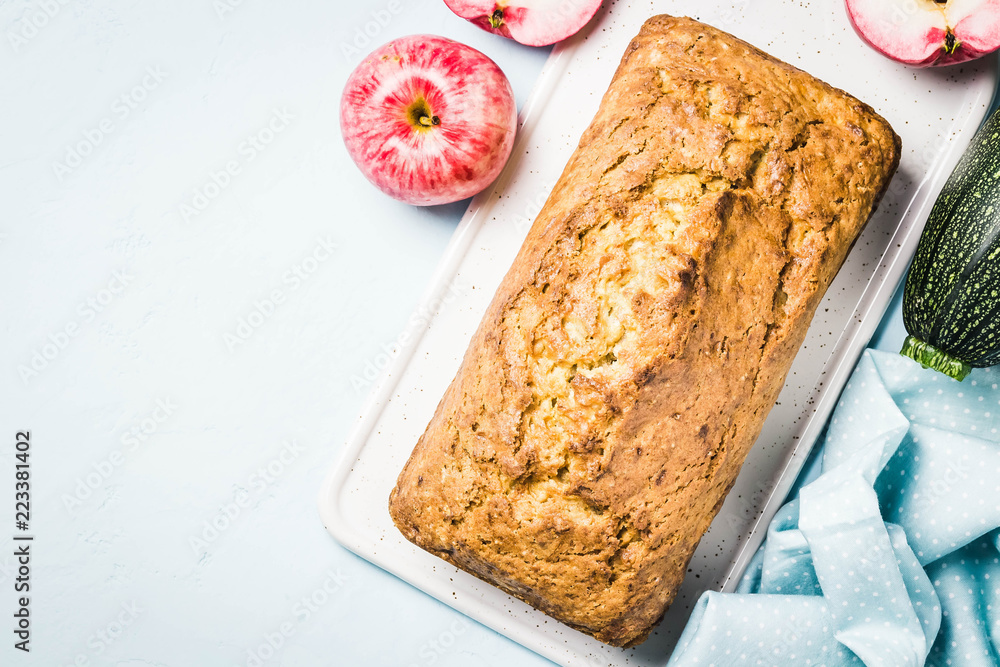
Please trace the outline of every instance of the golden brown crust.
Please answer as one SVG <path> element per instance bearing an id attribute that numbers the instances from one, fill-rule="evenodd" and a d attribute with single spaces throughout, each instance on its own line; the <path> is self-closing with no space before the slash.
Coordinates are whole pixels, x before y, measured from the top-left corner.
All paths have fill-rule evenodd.
<path id="1" fill-rule="evenodd" d="M 658 16 L 648 20 L 627 50 L 598 112 L 535 223 L 473 338 L 462 366 L 409 459 L 390 498 L 391 517 L 407 539 L 606 643 L 624 647 L 643 641 L 672 600 L 695 548 L 718 510 L 775 399 L 819 301 L 884 190 L 899 160 L 899 139 L 886 122 L 861 102 L 719 30 L 682 17 Z"/>

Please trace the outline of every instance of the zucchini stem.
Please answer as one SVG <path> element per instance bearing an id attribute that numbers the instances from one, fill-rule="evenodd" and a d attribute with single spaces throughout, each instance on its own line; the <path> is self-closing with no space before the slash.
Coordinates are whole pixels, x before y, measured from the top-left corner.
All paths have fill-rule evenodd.
<path id="1" fill-rule="evenodd" d="M 938 371 L 958 381 L 963 380 L 971 370 L 971 366 L 963 361 L 931 345 L 908 334 L 905 340 L 900 354 L 916 361 L 924 367 Z"/>

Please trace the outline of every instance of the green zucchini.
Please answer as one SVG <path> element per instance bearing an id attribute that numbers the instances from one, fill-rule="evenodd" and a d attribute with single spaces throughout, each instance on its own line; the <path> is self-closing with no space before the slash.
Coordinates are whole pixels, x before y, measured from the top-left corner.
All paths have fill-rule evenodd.
<path id="1" fill-rule="evenodd" d="M 1000 114 L 998 110 L 981 128 L 946 183 L 933 208 L 922 234 L 905 285 L 903 301 L 903 319 L 908 335 L 900 353 L 958 380 L 963 379 L 973 367 L 985 367 L 1000 364 Z"/>

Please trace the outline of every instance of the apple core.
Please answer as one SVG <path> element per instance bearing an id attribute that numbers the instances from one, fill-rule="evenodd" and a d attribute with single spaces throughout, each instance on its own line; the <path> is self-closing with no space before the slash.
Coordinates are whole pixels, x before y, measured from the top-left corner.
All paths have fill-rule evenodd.
<path id="1" fill-rule="evenodd" d="M 416 129 L 425 130 L 433 126 L 440 125 L 441 122 L 439 116 L 433 114 L 425 98 L 421 96 L 412 103 L 406 110 L 406 116 L 412 126 Z"/>

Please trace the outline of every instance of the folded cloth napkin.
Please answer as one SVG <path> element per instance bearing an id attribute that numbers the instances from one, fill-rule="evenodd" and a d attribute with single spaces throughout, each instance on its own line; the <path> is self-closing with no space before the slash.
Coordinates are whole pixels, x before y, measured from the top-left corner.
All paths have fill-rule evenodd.
<path id="1" fill-rule="evenodd" d="M 961 384 L 896 354 L 867 350 L 847 385 L 824 435 L 820 474 L 778 512 L 768 529 L 766 542 L 755 556 L 736 594 L 705 593 L 698 601 L 669 663 L 670 667 L 692 665 L 858 665 L 894 667 L 929 665 L 1000 666 L 1000 461 L 1000 371 L 977 368 Z"/>

